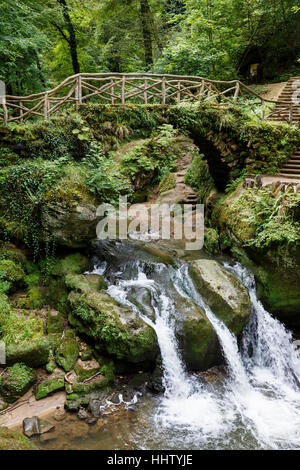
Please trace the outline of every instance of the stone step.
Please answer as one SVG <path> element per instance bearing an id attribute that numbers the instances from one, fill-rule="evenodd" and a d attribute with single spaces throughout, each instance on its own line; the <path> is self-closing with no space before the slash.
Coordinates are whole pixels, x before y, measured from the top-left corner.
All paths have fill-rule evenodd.
<path id="1" fill-rule="evenodd" d="M 283 177 L 288 178 L 299 179 L 300 182 L 300 175 L 287 173 L 280 172 L 279 175 Z"/>
<path id="2" fill-rule="evenodd" d="M 300 168 L 298 169 L 290 169 L 292 168 L 287 169 L 283 168 L 282 171 L 283 171 L 287 174 L 293 174 L 300 175 Z"/>
<path id="3" fill-rule="evenodd" d="M 300 161 L 299 164 L 295 164 L 289 163 L 285 164 L 282 168 L 282 170 L 295 169 L 300 169 Z"/>

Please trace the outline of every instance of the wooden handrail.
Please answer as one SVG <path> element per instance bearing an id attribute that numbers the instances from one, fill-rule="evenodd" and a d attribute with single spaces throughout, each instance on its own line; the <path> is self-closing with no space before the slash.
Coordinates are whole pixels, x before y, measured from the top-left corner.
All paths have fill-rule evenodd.
<path id="1" fill-rule="evenodd" d="M 262 108 L 260 118 L 266 119 L 265 103 L 280 104 L 291 110 L 291 103 L 287 101 L 274 101 L 262 97 L 245 84 L 238 80 L 225 81 L 208 79 L 203 77 L 195 76 L 164 74 L 138 73 L 113 73 L 82 73 L 70 76 L 53 89 L 47 91 L 24 96 L 6 95 L 0 106 L 0 121 L 6 125 L 10 122 L 15 121 L 23 122 L 32 117 L 41 116 L 46 120 L 66 103 L 75 103 L 77 108 L 81 105 L 83 101 L 95 97 L 104 103 L 124 105 L 134 99 L 140 99 L 142 103 L 147 104 L 158 101 L 162 105 L 185 101 L 214 101 L 214 105 L 228 104 L 239 105 L 238 98 L 246 93 L 258 99 Z M 280 114 L 286 108 L 279 110 L 273 110 L 271 114 Z M 64 96 L 56 96 L 64 90 Z M 228 93 L 232 93 L 232 99 L 228 98 Z M 289 112 L 291 122 L 293 112 Z M 227 90 L 221 89 L 228 85 Z M 255 113 L 251 102 L 250 105 Z"/>

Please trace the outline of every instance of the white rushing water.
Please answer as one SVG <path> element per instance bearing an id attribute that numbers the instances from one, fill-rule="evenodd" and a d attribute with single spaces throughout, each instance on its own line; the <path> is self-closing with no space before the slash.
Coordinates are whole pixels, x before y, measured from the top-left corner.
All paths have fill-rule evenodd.
<path id="1" fill-rule="evenodd" d="M 249 292 L 252 305 L 251 319 L 244 333 L 241 353 L 236 338 L 220 319 L 216 317 L 197 292 L 189 275 L 187 265 L 182 265 L 179 269 L 167 268 L 158 262 L 147 275 L 142 262 L 136 262 L 134 279 L 122 279 L 122 271 L 118 272 L 118 280 L 109 286 L 108 293 L 118 301 L 133 308 L 155 329 L 161 353 L 164 374 L 163 381 L 165 392 L 154 412 L 152 435 L 156 435 L 157 440 L 167 447 L 189 448 L 248 448 L 283 449 L 300 448 L 299 366 L 300 362 L 293 347 L 291 335 L 278 320 L 274 319 L 263 307 L 257 298 L 254 277 L 239 264 L 225 266 L 242 281 Z M 186 371 L 176 339 L 175 330 L 177 307 L 168 285 L 160 281 L 167 272 L 179 296 L 192 300 L 204 309 L 218 337 L 228 369 L 228 378 L 223 387 L 207 387 Z M 130 300 L 130 291 L 133 287 L 147 290 L 150 294 L 155 318 L 151 320 Z M 144 443 L 145 448 L 151 444 Z"/>

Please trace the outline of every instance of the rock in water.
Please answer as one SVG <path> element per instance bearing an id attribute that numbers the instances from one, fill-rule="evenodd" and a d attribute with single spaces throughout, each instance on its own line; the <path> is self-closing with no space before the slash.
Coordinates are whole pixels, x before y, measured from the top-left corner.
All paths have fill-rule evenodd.
<path id="1" fill-rule="evenodd" d="M 35 416 L 31 418 L 25 418 L 23 421 L 23 431 L 26 436 L 29 437 L 40 434 L 39 429 L 39 425 L 38 418 L 39 417 Z"/>
<path id="2" fill-rule="evenodd" d="M 107 353 L 117 359 L 123 361 L 136 364 L 148 361 L 154 361 L 158 352 L 158 346 L 155 331 L 140 318 L 138 314 L 132 309 L 128 307 L 124 307 L 103 291 L 99 292 L 96 288 L 90 285 L 85 277 L 81 275 L 68 275 L 66 278 L 66 284 L 72 290 L 68 297 L 71 307 L 71 312 L 68 318 L 69 322 L 73 326 L 80 332 L 93 340 L 98 351 Z"/>
<path id="3" fill-rule="evenodd" d="M 30 418 L 25 418 L 23 421 L 23 431 L 26 436 L 29 437 L 36 435 L 40 435 L 48 432 L 54 429 L 55 427 L 53 424 L 45 420 L 41 419 L 36 416 L 34 416 Z"/>
<path id="4" fill-rule="evenodd" d="M 251 305 L 249 295 L 246 289 L 243 285 L 234 275 L 229 272 L 219 263 L 213 260 L 202 260 L 193 261 L 190 266 L 190 272 L 197 289 L 213 312 L 216 315 L 224 322 L 235 335 L 239 334 L 249 321 L 251 309 Z"/>

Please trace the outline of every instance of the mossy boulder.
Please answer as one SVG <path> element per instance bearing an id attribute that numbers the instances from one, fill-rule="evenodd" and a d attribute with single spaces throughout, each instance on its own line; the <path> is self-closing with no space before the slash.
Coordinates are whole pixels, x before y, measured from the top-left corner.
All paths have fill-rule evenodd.
<path id="1" fill-rule="evenodd" d="M 87 361 L 83 361 L 80 359 L 78 359 L 74 367 L 74 370 L 78 377 L 83 380 L 88 379 L 100 371 L 100 365 L 97 360 L 93 359 Z"/>
<path id="2" fill-rule="evenodd" d="M 52 260 L 51 264 L 50 271 L 53 276 L 64 276 L 70 274 L 79 274 L 87 270 L 91 267 L 91 264 L 87 257 L 78 252 L 75 252 L 63 257 L 55 258 L 57 259 Z"/>
<path id="3" fill-rule="evenodd" d="M 176 335 L 178 339 L 184 361 L 188 368 L 192 370 L 205 370 L 212 366 L 220 363 L 222 358 L 219 344 L 217 336 L 211 324 L 206 316 L 204 309 L 200 307 L 193 302 L 187 299 L 182 299 L 180 306 L 180 318 L 177 322 L 176 329 Z"/>
<path id="4" fill-rule="evenodd" d="M 71 370 L 76 362 L 79 354 L 79 346 L 75 338 L 65 336 L 60 342 L 55 352 L 55 358 L 58 365 L 59 365 L 67 372 Z"/>
<path id="5" fill-rule="evenodd" d="M 120 360 L 132 363 L 138 363 L 155 360 L 158 350 L 157 339 L 154 330 L 148 325 L 130 308 L 122 306 L 103 291 L 99 292 L 88 283 L 87 279 L 83 276 L 78 276 L 70 275 L 66 277 L 66 282 L 68 286 L 72 291 L 69 295 L 69 300 L 71 307 L 71 312 L 69 316 L 69 322 L 80 332 L 86 335 L 94 341 L 96 350 L 111 355 Z"/>
<path id="6" fill-rule="evenodd" d="M 197 289 L 213 312 L 216 315 L 224 322 L 235 335 L 239 334 L 249 321 L 251 306 L 250 300 L 248 292 L 241 282 L 232 274 L 225 269 L 221 264 L 214 260 L 207 260 L 203 259 L 191 262 L 190 267 L 190 272 Z"/>
<path id="7" fill-rule="evenodd" d="M 13 364 L 20 361 L 29 366 L 36 368 L 47 364 L 49 358 L 50 350 L 52 345 L 51 343 L 54 338 L 42 337 L 37 338 L 25 340 L 19 343 L 11 343 L 7 344 L 6 349 L 6 358 L 7 364 Z"/>
<path id="8" fill-rule="evenodd" d="M 64 383 L 64 373 L 59 372 L 54 374 L 49 377 L 49 378 L 38 385 L 36 389 L 36 399 L 38 400 L 44 398 L 49 395 L 53 393 L 64 389 L 65 384 Z"/>
<path id="9" fill-rule="evenodd" d="M 62 335 L 64 328 L 64 319 L 63 315 L 59 312 L 54 310 L 50 310 L 47 314 L 47 333 L 61 333 Z"/>
<path id="10" fill-rule="evenodd" d="M 5 372 L 0 378 L 0 395 L 5 398 L 7 402 L 11 403 L 17 400 L 23 396 L 30 388 L 36 380 L 36 374 L 34 370 L 28 367 L 24 364 L 17 364 L 7 368 Z"/>
<path id="11" fill-rule="evenodd" d="M 0 280 L 7 282 L 7 288 L 12 290 L 16 288 L 21 285 L 24 279 L 25 273 L 21 265 L 17 264 L 15 261 L 8 259 L 0 259 Z"/>
<path id="12" fill-rule="evenodd" d="M 26 437 L 21 433 L 13 431 L 5 427 L 0 427 L 0 450 L 37 450 L 37 448 L 32 441 Z"/>
<path id="13" fill-rule="evenodd" d="M 78 397 L 84 396 L 96 390 L 102 389 L 106 387 L 114 381 L 115 377 L 115 370 L 114 363 L 111 361 L 106 364 L 102 366 L 97 374 L 89 379 L 84 379 L 81 377 L 74 374 L 75 376 L 70 384 L 65 384 L 66 391 L 68 395 L 66 399 L 70 399 L 70 395 L 73 395 L 72 399 L 74 399 L 74 395 Z"/>
<path id="14" fill-rule="evenodd" d="M 49 228 L 49 231 L 57 244 L 71 248 L 85 248 L 88 242 L 96 237 L 96 226 L 100 219 L 97 215 L 97 205 L 95 205 L 93 200 L 86 194 L 80 195 L 79 202 L 72 204 L 68 204 L 68 201 L 61 200 L 55 200 L 55 193 L 52 201 L 48 203 L 47 210 L 43 214 L 43 224 Z"/>
<path id="15" fill-rule="evenodd" d="M 107 288 L 107 284 L 103 277 L 101 275 L 92 273 L 94 274 L 86 274 L 84 275 L 90 285 L 98 290 L 106 290 Z"/>

